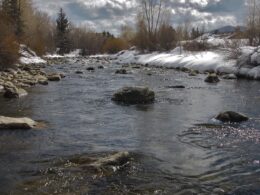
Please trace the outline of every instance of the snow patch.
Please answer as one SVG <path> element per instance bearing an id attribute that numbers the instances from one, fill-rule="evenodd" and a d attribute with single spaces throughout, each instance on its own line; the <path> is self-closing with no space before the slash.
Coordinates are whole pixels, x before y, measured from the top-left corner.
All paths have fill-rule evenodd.
<path id="1" fill-rule="evenodd" d="M 21 62 L 19 63 L 26 64 L 33 64 L 46 63 L 46 61 L 41 58 L 40 57 L 36 55 L 37 54 L 25 45 L 20 45 L 20 50 L 19 52 L 21 56 L 19 60 Z"/>
<path id="2" fill-rule="evenodd" d="M 77 49 L 75 50 L 70 52 L 70 53 L 62 55 L 56 53 L 44 55 L 46 56 L 43 57 L 51 59 L 52 58 L 75 58 L 80 56 L 81 50 L 82 49 Z"/>
<path id="3" fill-rule="evenodd" d="M 120 64 L 136 63 L 138 64 L 162 67 L 181 68 L 185 68 L 198 71 L 202 73 L 209 71 L 213 71 L 217 73 L 236 74 L 255 79 L 260 79 L 260 64 L 258 60 L 260 60 L 260 53 L 258 53 L 256 48 L 250 47 L 245 47 L 241 48 L 242 53 L 240 61 L 242 64 L 238 65 L 238 61 L 233 59 L 228 58 L 229 54 L 227 50 L 218 50 L 199 52 L 185 52 L 180 53 L 181 49 L 177 47 L 177 48 L 169 52 L 162 52 L 164 53 L 155 52 L 146 54 L 142 54 L 135 50 L 131 50 L 119 52 L 117 55 L 114 55 L 116 62 Z M 257 63 L 257 65 L 252 65 L 246 66 L 248 59 L 251 54 L 251 63 Z"/>

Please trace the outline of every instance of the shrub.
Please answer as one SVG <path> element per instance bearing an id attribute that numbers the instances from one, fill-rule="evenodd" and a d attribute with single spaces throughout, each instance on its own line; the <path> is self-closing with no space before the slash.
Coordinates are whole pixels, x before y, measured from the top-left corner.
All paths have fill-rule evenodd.
<path id="1" fill-rule="evenodd" d="M 119 38 L 110 38 L 108 39 L 107 39 L 103 47 L 103 52 L 112 54 L 127 49 L 128 47 L 126 42 Z"/>
<path id="2" fill-rule="evenodd" d="M 19 56 L 19 45 L 17 42 L 15 34 L 11 24 L 10 25 L 10 20 L 3 14 L 0 11 L 0 27 L 1 25 L 0 32 L 0 70 L 5 69 L 9 67 L 14 64 L 18 60 Z"/>
<path id="3" fill-rule="evenodd" d="M 203 41 L 189 41 L 183 44 L 183 49 L 187 51 L 205 51 L 210 49 L 211 48 L 209 44 L 207 42 Z"/>

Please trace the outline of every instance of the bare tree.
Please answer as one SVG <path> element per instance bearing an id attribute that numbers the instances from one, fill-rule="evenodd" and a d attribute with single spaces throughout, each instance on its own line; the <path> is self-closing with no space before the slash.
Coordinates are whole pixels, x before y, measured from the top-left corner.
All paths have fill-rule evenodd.
<path id="1" fill-rule="evenodd" d="M 184 36 L 183 35 L 184 29 L 182 25 L 179 25 L 176 30 L 177 38 L 177 43 L 179 47 L 180 51 L 180 56 L 182 53 L 182 41 Z"/>
<path id="2" fill-rule="evenodd" d="M 163 21 L 163 16 L 164 12 L 163 8 L 164 8 L 162 0 L 141 0 L 141 7 L 142 9 L 141 14 L 144 25 L 145 28 L 148 36 L 149 44 L 149 49 L 152 50 L 156 49 L 156 40 L 158 33 L 160 27 Z"/>
<path id="3" fill-rule="evenodd" d="M 246 20 L 247 26 L 247 36 L 249 40 L 249 44 L 253 46 L 254 45 L 259 45 L 260 43 L 260 2 L 257 0 L 248 0 L 247 4 L 248 6 L 248 12 Z"/>
<path id="4" fill-rule="evenodd" d="M 151 51 L 169 48 L 169 49 L 175 44 L 177 44 L 173 42 L 176 40 L 175 35 L 176 35 L 175 31 L 170 24 L 172 12 L 166 7 L 166 0 L 140 0 L 140 6 L 141 8 L 138 14 L 136 28 L 137 31 L 134 39 L 134 43 L 139 49 L 143 50 L 147 50 Z M 169 41 L 169 43 L 165 42 Z"/>

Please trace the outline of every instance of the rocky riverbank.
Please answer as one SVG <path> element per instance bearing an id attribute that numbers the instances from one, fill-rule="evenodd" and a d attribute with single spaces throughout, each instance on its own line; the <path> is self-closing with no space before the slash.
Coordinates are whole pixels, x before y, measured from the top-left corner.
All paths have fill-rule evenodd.
<path id="1" fill-rule="evenodd" d="M 24 65 L 17 65 L 16 67 L 7 69 L 8 70 L 2 71 L 0 73 L 0 91 L 2 95 L 6 98 L 19 98 L 28 94 L 27 91 L 28 88 L 38 85 L 48 85 L 49 80 L 50 81 L 60 81 L 64 76 L 64 74 L 56 73 L 48 73 L 45 71 L 46 65 L 44 64 L 28 64 Z"/>

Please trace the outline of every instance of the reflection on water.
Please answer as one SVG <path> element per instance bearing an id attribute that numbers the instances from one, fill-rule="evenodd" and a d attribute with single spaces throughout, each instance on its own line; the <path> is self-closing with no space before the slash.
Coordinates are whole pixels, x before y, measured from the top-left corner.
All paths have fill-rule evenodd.
<path id="1" fill-rule="evenodd" d="M 143 68 L 133 70 L 133 74 L 125 75 L 114 75 L 115 70 L 119 67 L 112 64 L 94 72 L 86 72 L 82 75 L 74 74 L 75 70 L 81 69 L 85 71 L 85 66 L 67 65 L 54 67 L 69 75 L 61 82 L 31 89 L 29 96 L 21 99 L 8 101 L 0 98 L 1 109 L 0 114 L 8 116 L 27 116 L 37 120 L 47 121 L 48 125 L 42 130 L 18 131 L 0 131 L 0 177 L 1 193 L 11 193 L 18 194 L 25 193 L 27 189 L 33 193 L 54 193 L 58 189 L 57 193 L 73 192 L 78 193 L 103 194 L 164 194 L 260 194 L 260 188 L 260 149 L 259 145 L 260 131 L 259 109 L 260 105 L 260 98 L 259 82 L 249 81 L 222 81 L 217 85 L 210 85 L 203 82 L 204 74 L 194 78 L 188 78 L 187 74 L 170 70 L 153 69 L 153 76 L 148 76 Z M 95 177 L 89 172 L 70 165 L 70 160 L 74 155 L 85 156 L 108 154 L 115 151 L 130 151 L 132 156 L 131 164 L 118 172 L 100 177 Z M 125 106 L 114 104 L 111 100 L 112 94 L 119 88 L 126 85 L 147 85 L 156 92 L 156 101 L 154 105 L 136 106 Z M 227 110 L 239 111 L 252 117 L 247 123 L 231 125 L 216 124 L 211 119 L 218 113 Z M 187 89 L 169 89 L 165 87 L 173 85 L 184 85 Z M 56 164 L 57 160 L 65 163 Z"/>

